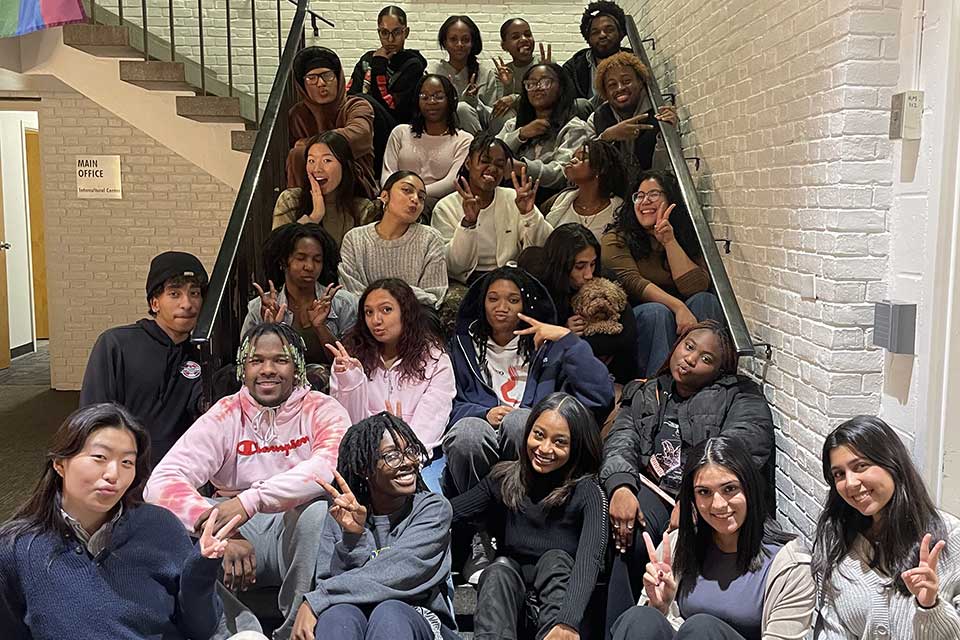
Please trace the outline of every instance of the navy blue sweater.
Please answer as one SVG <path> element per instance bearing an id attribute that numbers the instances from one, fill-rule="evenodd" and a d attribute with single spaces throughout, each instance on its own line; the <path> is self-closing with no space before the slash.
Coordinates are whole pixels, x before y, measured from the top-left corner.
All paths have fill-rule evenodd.
<path id="1" fill-rule="evenodd" d="M 175 516 L 161 507 L 142 505 L 126 511 L 115 524 L 109 546 L 96 558 L 91 557 L 83 544 L 73 536 L 65 537 L 56 532 L 20 535 L 13 544 L 9 539 L 0 541 L 0 636 L 5 640 L 59 640 L 67 638 L 206 640 L 215 632 L 221 613 L 221 603 L 214 590 L 221 561 L 203 558 Z"/>
<path id="2" fill-rule="evenodd" d="M 590 345 L 572 332 L 555 342 L 545 342 L 531 357 L 525 389 L 519 407 L 531 408 L 550 393 L 562 391 L 574 396 L 597 417 L 599 424 L 609 414 L 614 402 L 613 382 L 606 366 L 596 358 Z M 483 298 L 488 278 L 483 278 L 473 284 L 461 304 L 458 314 L 457 328 L 449 349 L 455 376 L 457 392 L 453 405 L 450 424 L 464 417 L 485 418 L 488 411 L 500 403 L 498 397 L 487 381 L 485 372 L 478 358 L 472 335 L 473 327 L 479 314 L 483 312 Z M 525 313 L 543 322 L 556 323 L 556 310 L 544 285 L 523 271 L 527 283 L 522 289 Z"/>

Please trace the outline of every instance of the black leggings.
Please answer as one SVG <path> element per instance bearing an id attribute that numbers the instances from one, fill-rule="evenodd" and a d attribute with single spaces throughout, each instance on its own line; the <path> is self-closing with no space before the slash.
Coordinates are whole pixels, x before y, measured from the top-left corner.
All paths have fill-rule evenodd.
<path id="1" fill-rule="evenodd" d="M 721 619 L 708 614 L 697 614 L 690 617 L 675 631 L 662 613 L 653 607 L 645 606 L 635 606 L 622 615 L 613 625 L 612 640 L 745 640 L 742 635 Z"/>

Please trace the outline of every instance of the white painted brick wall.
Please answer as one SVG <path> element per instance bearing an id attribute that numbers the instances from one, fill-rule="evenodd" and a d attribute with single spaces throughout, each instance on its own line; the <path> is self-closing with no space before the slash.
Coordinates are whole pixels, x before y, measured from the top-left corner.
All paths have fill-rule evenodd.
<path id="1" fill-rule="evenodd" d="M 893 172 L 887 110 L 901 68 L 897 62 L 900 9 L 897 0 L 733 0 L 717 4 L 694 0 L 633 0 L 625 5 L 636 17 L 641 35 L 656 38 L 656 51 L 648 51 L 662 89 L 677 93 L 686 153 L 703 157 L 702 170 L 693 174 L 716 235 L 733 239 L 732 252 L 724 260 L 752 334 L 775 347 L 764 392 L 772 403 L 778 428 L 778 494 L 781 519 L 810 536 L 825 493 L 819 454 L 825 434 L 848 416 L 879 411 L 884 354 L 871 346 L 872 301 L 885 291 L 890 240 L 887 218 L 892 199 Z M 815 277 L 817 299 L 801 298 L 801 276 Z M 746 364 L 759 374 L 759 359 Z"/>
<path id="2" fill-rule="evenodd" d="M 440 1 L 395 2 L 407 12 L 411 32 L 406 48 L 419 49 L 428 60 L 443 59 L 447 56 L 439 49 L 437 38 L 438 28 L 450 14 L 469 14 L 480 27 L 484 48 L 480 58 L 489 61 L 490 56 L 505 55 L 500 47 L 499 26 L 509 17 L 522 15 L 530 22 L 536 39 L 553 45 L 554 60 L 562 63 L 586 45 L 579 32 L 580 16 L 586 3 L 557 0 L 537 0 L 521 3 L 461 3 Z M 308 16 L 307 43 L 328 46 L 339 53 L 348 76 L 362 53 L 380 46 L 376 31 L 376 16 L 389 2 L 360 1 L 356 2 L 314 2 L 312 9 L 336 24 L 335 30 L 321 23 L 320 37 L 315 38 L 310 30 Z M 266 100 L 278 62 L 277 0 L 256 0 L 257 59 L 261 104 Z M 230 1 L 233 80 L 239 89 L 252 94 L 253 60 L 251 29 L 251 0 Z M 226 1 L 222 0 L 202 0 L 203 10 L 205 64 L 223 81 L 227 81 Z M 198 3 L 190 0 L 174 0 L 174 35 L 177 51 L 199 62 Z M 147 0 L 148 30 L 169 42 L 169 5 L 167 0 Z M 282 39 L 286 37 L 296 7 L 286 0 L 280 0 Z M 142 13 L 139 0 L 123 0 L 125 19 L 140 25 Z M 118 0 L 108 0 L 97 4 L 116 14 Z M 165 52 L 156 52 L 158 57 L 168 59 Z"/>

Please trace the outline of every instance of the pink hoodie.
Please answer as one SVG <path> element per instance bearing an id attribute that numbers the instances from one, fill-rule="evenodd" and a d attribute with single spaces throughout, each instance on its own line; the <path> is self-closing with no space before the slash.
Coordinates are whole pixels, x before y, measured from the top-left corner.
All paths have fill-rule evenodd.
<path id="1" fill-rule="evenodd" d="M 414 383 L 405 381 L 402 385 L 399 380 L 399 360 L 389 369 L 380 366 L 373 372 L 372 379 L 368 379 L 360 368 L 352 368 L 342 374 L 334 372 L 330 380 L 331 395 L 345 407 L 354 423 L 385 410 L 387 399 L 393 404 L 400 403 L 403 417 L 430 452 L 439 445 L 447 425 L 456 391 L 455 380 L 449 355 L 433 348 L 424 371 L 425 380 Z"/>
<path id="2" fill-rule="evenodd" d="M 144 490 L 144 501 L 167 508 L 177 516 L 188 530 L 192 531 L 196 520 L 212 506 L 196 489 L 208 482 L 212 483 L 220 495 L 237 496 L 250 517 L 258 512 L 279 513 L 313 499 L 324 492 L 313 478 L 317 476 L 329 482 L 336 467 L 340 441 L 351 422 L 345 409 L 329 396 L 304 387 L 296 388 L 286 402 L 274 409 L 260 406 L 245 387 L 240 392 L 222 399 L 190 427 L 155 468 Z"/>

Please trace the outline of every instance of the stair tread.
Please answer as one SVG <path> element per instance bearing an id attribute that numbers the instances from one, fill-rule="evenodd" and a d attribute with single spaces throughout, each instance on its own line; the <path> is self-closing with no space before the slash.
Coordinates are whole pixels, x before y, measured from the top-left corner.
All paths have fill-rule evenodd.
<path id="1" fill-rule="evenodd" d="M 176 103 L 178 115 L 204 122 L 230 122 L 243 123 L 244 121 L 241 115 L 239 98 L 235 97 L 205 96 L 177 96 Z"/>
<path id="2" fill-rule="evenodd" d="M 184 64 L 180 62 L 132 60 L 121 60 L 119 72 L 121 80 L 150 90 L 167 90 L 192 91 L 193 87 L 186 81 Z"/>
<path id="3" fill-rule="evenodd" d="M 252 150 L 258 131 L 256 130 L 235 130 L 231 132 L 231 146 L 234 151 L 249 152 Z"/>
<path id="4" fill-rule="evenodd" d="M 91 54 L 106 57 L 137 57 L 142 55 L 130 45 L 129 34 L 127 28 L 122 26 L 80 23 L 64 25 L 62 35 L 64 44 L 73 47 Z"/>

